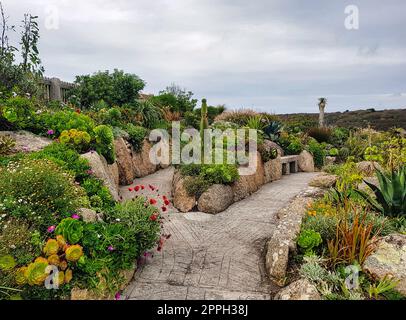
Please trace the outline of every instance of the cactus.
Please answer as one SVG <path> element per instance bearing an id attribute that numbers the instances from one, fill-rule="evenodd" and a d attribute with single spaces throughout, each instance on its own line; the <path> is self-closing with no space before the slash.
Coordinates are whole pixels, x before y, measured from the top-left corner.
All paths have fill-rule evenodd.
<path id="1" fill-rule="evenodd" d="M 17 285 L 21 286 L 27 283 L 27 280 L 25 276 L 25 273 L 27 269 L 27 267 L 23 267 L 18 269 L 17 270 L 15 274 L 15 281 Z"/>
<path id="2" fill-rule="evenodd" d="M 45 261 L 47 262 L 37 259 L 36 261 L 28 265 L 27 269 L 25 271 L 24 275 L 27 280 L 28 284 L 32 286 L 35 285 L 42 285 L 48 275 L 46 272 L 46 269 L 48 265 L 46 258 Z"/>
<path id="3" fill-rule="evenodd" d="M 66 258 L 69 262 L 75 262 L 79 260 L 82 257 L 83 253 L 83 248 L 79 245 L 73 245 L 69 247 L 65 250 Z"/>
<path id="4" fill-rule="evenodd" d="M 209 128 L 208 117 L 208 113 L 207 100 L 205 99 L 202 100 L 201 113 L 200 132 L 201 141 L 202 151 L 202 160 L 205 160 L 204 159 L 204 155 L 203 157 L 204 151 L 204 131 Z M 203 164 L 204 161 L 202 161 Z"/>
<path id="5" fill-rule="evenodd" d="M 69 281 L 71 281 L 73 277 L 73 273 L 71 269 L 67 269 L 65 272 L 64 281 L 67 284 L 71 282 Z"/>
<path id="6" fill-rule="evenodd" d="M 59 245 L 57 241 L 58 240 L 50 239 L 49 239 L 46 244 L 44 248 L 43 249 L 44 254 L 48 257 L 49 256 L 55 255 L 58 253 L 59 249 Z"/>
<path id="7" fill-rule="evenodd" d="M 0 270 L 7 271 L 8 271 L 14 268 L 16 265 L 15 259 L 10 255 L 0 256 Z"/>

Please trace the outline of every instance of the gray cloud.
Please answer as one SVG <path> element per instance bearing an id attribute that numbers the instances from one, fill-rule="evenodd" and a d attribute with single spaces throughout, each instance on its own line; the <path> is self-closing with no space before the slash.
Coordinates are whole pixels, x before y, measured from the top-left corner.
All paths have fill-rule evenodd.
<path id="1" fill-rule="evenodd" d="M 19 21 L 25 11 L 41 16 L 41 52 L 47 75 L 73 80 L 75 75 L 108 69 L 119 68 L 140 75 L 148 84 L 145 91 L 155 93 L 173 82 L 192 90 L 198 98 L 206 97 L 211 104 L 225 104 L 231 108 L 250 107 L 273 112 L 316 112 L 317 96 L 329 97 L 329 111 L 372 107 L 381 108 L 406 107 L 406 48 L 403 41 L 406 37 L 405 0 L 353 0 L 348 3 L 343 1 L 259 0 L 255 1 L 229 0 L 122 0 L 118 1 L 98 0 L 2 0 L 13 21 Z M 344 28 L 344 7 L 349 4 L 358 5 L 360 12 L 360 30 L 350 32 Z M 60 25 L 58 30 L 45 30 L 46 9 L 54 5 L 59 11 Z"/>

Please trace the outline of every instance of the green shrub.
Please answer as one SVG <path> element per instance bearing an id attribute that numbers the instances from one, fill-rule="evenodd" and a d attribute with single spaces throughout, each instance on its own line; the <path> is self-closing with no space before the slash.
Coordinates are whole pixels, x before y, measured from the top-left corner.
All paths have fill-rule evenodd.
<path id="1" fill-rule="evenodd" d="M 87 206 L 87 200 L 83 189 L 75 185 L 73 177 L 60 169 L 56 164 L 48 160 L 27 160 L 17 163 L 11 163 L 5 168 L 0 168 L 0 211 L 10 217 L 20 218 L 24 219 L 33 225 L 37 226 L 43 230 L 59 221 L 60 219 L 70 215 L 77 209 L 81 207 Z"/>
<path id="2" fill-rule="evenodd" d="M 31 154 L 29 158 L 36 159 L 47 159 L 52 161 L 65 170 L 70 172 L 75 175 L 75 179 L 79 182 L 83 181 L 83 179 L 89 176 L 89 171 L 91 168 L 87 160 L 80 157 L 79 153 L 68 146 L 63 144 L 54 142 L 46 147 L 42 150 L 38 152 Z"/>
<path id="3" fill-rule="evenodd" d="M 326 215 L 321 214 L 316 216 L 306 216 L 302 226 L 302 230 L 312 230 L 320 234 L 325 243 L 335 238 L 337 225 L 338 221 L 338 216 Z"/>
<path id="4" fill-rule="evenodd" d="M 30 129 L 34 130 L 37 126 L 37 117 L 34 110 L 35 110 L 33 101 L 30 99 L 17 96 L 10 98 L 3 103 L 0 104 L 0 118 L 4 118 L 14 129 Z"/>
<path id="5" fill-rule="evenodd" d="M 335 157 L 339 155 L 339 150 L 336 148 L 331 148 L 329 151 L 329 155 Z"/>
<path id="6" fill-rule="evenodd" d="M 263 146 L 265 145 L 262 144 L 258 146 L 258 150 L 261 155 L 261 158 L 264 163 L 265 163 L 278 157 L 278 150 L 275 148 L 268 148 Z"/>
<path id="7" fill-rule="evenodd" d="M 330 140 L 331 144 L 338 148 L 338 147 L 342 147 L 345 143 L 349 136 L 349 130 L 346 128 L 337 127 L 332 130 Z"/>
<path id="8" fill-rule="evenodd" d="M 43 122 L 43 126 L 48 130 L 53 130 L 56 136 L 59 136 L 63 131 L 68 130 L 74 129 L 85 132 L 91 134 L 93 130 L 94 126 L 94 121 L 89 117 L 83 114 L 72 111 L 59 111 L 54 113 L 43 113 L 41 116 L 41 121 Z"/>
<path id="9" fill-rule="evenodd" d="M 202 170 L 200 174 L 201 176 L 212 184 L 230 184 L 238 180 L 239 176 L 238 169 L 235 165 L 231 165 L 223 164 L 221 165 L 216 164 L 212 165 L 203 165 Z"/>
<path id="10" fill-rule="evenodd" d="M 311 128 L 307 133 L 310 137 L 314 138 L 317 142 L 321 143 L 325 142 L 329 142 L 331 137 L 331 129 L 327 128 L 322 128 L 314 127 L 316 128 Z"/>
<path id="11" fill-rule="evenodd" d="M 85 179 L 81 185 L 84 189 L 90 199 L 91 204 L 94 209 L 101 209 L 108 208 L 112 206 L 114 202 L 114 200 L 111 195 L 109 189 L 105 186 L 101 180 L 91 177 Z"/>
<path id="12" fill-rule="evenodd" d="M 66 218 L 61 221 L 58 225 L 55 230 L 55 234 L 63 236 L 63 237 L 70 245 L 75 244 L 76 244 L 82 239 L 83 235 L 83 225 L 81 221 L 71 218 Z"/>
<path id="13" fill-rule="evenodd" d="M 129 137 L 128 141 L 130 142 L 136 152 L 140 152 L 143 146 L 143 143 L 146 136 L 147 136 L 148 130 L 142 127 L 133 125 L 134 124 L 128 124 L 126 127 L 126 132 L 128 133 Z"/>
<path id="14" fill-rule="evenodd" d="M 313 255 L 314 253 L 314 249 L 318 247 L 322 242 L 322 238 L 320 234 L 316 231 L 307 229 L 308 230 L 302 230 L 298 238 L 297 243 L 298 245 L 304 253 L 306 255 Z"/>
<path id="15" fill-rule="evenodd" d="M 192 164 L 184 164 L 180 166 L 180 171 L 183 176 L 197 176 L 201 173 L 202 169 L 202 166 L 198 164 L 190 163 Z"/>
<path id="16" fill-rule="evenodd" d="M 162 113 L 161 109 L 152 103 L 152 102 L 148 100 L 146 101 L 138 101 L 131 104 L 125 105 L 124 108 L 130 109 L 133 115 L 135 120 L 144 127 L 151 129 L 156 127 L 154 125 L 158 122 L 163 119 L 162 117 Z M 131 123 L 136 121 L 128 121 Z"/>
<path id="17" fill-rule="evenodd" d="M 185 190 L 186 190 L 189 196 L 196 196 L 196 198 L 198 198 L 210 187 L 211 183 L 201 176 L 189 176 L 183 182 Z"/>
<path id="18" fill-rule="evenodd" d="M 321 168 L 324 166 L 326 155 L 323 146 L 316 141 L 312 139 L 309 143 L 308 146 L 308 151 L 313 155 L 314 161 L 316 167 Z"/>
<path id="19" fill-rule="evenodd" d="M 110 164 L 114 163 L 115 159 L 114 140 L 114 136 L 111 128 L 105 125 L 102 125 L 95 127 L 93 131 L 94 131 L 96 140 L 96 151 L 100 154 L 104 156 L 109 164 Z"/>

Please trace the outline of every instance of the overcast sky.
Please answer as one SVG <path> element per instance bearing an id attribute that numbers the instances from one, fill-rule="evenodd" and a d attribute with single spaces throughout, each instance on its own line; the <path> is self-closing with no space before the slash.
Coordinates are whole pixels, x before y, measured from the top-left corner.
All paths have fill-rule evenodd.
<path id="1" fill-rule="evenodd" d="M 11 22 L 18 25 L 25 12 L 39 15 L 41 32 L 40 49 L 47 76 L 55 76 L 70 82 L 78 75 L 117 68 L 136 74 L 147 82 L 146 93 L 157 93 L 172 82 L 193 91 L 198 99 L 206 97 L 210 105 L 223 104 L 230 108 L 248 107 L 275 113 L 318 112 L 317 97 L 328 97 L 328 111 L 341 111 L 374 107 L 378 109 L 391 108 L 406 108 L 406 0 L 305 0 L 59 0 L 2 0 Z M 344 11 L 347 5 L 357 5 L 359 9 L 359 30 L 348 30 L 343 23 L 348 15 Z"/>

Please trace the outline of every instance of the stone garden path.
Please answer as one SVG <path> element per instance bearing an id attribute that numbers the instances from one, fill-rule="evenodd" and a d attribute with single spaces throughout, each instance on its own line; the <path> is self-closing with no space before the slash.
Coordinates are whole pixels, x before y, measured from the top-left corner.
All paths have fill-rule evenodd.
<path id="1" fill-rule="evenodd" d="M 128 299 L 145 299 L 149 300 L 172 299 L 186 300 L 191 299 L 219 300 L 238 299 L 270 299 L 274 290 L 264 272 L 264 250 L 267 239 L 271 236 L 276 224 L 276 213 L 301 192 L 307 189 L 308 183 L 317 173 L 298 173 L 285 177 L 281 180 L 264 185 L 260 190 L 246 199 L 232 205 L 225 211 L 216 215 L 195 212 L 184 214 L 172 209 L 164 214 L 164 232 L 172 236 L 165 243 L 162 252 L 155 252 L 153 257 L 147 257 L 143 265 L 137 272 L 133 281 L 127 288 L 125 294 Z M 158 187 L 160 195 L 170 195 L 173 168 L 169 168 L 158 172 L 145 178 L 136 180 L 135 184 L 153 185 Z M 130 199 L 135 195 L 125 188 L 121 189 L 123 199 Z M 146 188 L 145 192 L 152 192 Z"/>

